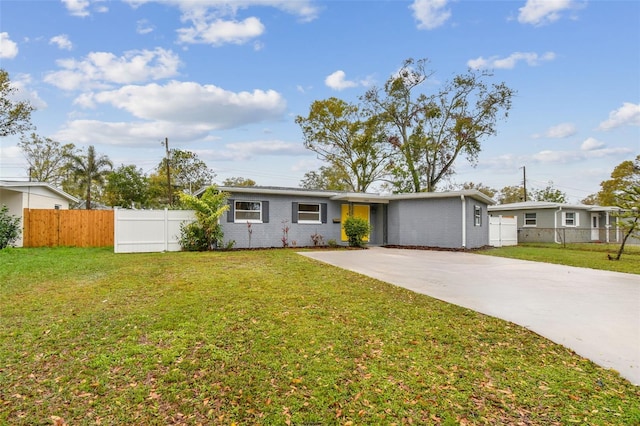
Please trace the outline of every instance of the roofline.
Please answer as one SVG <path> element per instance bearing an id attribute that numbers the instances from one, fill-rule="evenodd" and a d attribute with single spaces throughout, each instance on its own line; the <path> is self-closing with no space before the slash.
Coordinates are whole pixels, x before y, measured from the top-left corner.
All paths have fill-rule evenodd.
<path id="1" fill-rule="evenodd" d="M 469 197 L 484 202 L 490 206 L 496 202 L 490 197 L 480 191 L 473 189 L 469 190 L 438 192 L 427 192 L 411 193 L 393 194 L 389 196 L 389 200 L 414 199 L 445 198 L 460 197 Z"/>
<path id="2" fill-rule="evenodd" d="M 318 190 L 310 190 L 302 188 L 267 187 L 251 186 L 241 186 L 237 187 L 229 186 L 217 186 L 220 191 L 232 193 L 247 193 L 271 195 L 295 195 L 309 197 L 318 197 L 327 198 L 335 201 L 339 201 L 388 204 L 392 200 L 414 199 L 449 198 L 469 197 L 484 202 L 489 205 L 496 203 L 492 199 L 485 194 L 477 190 L 452 191 L 448 192 L 428 192 L 393 194 L 364 193 Z M 199 195 L 207 188 L 203 188 L 194 194 Z"/>
<path id="3" fill-rule="evenodd" d="M 598 212 L 599 211 L 616 211 L 621 210 L 620 207 L 579 204 L 557 203 L 553 202 L 524 202 L 522 203 L 499 204 L 488 207 L 490 211 L 509 210 L 521 210 L 544 209 L 570 209 L 590 211 Z M 538 203 L 540 204 L 533 204 Z"/>
<path id="4" fill-rule="evenodd" d="M 4 181 L 0 180 L 0 188 L 5 188 L 10 189 L 13 187 L 45 187 L 70 201 L 75 203 L 79 202 L 79 199 L 52 185 L 47 182 L 40 182 L 18 181 Z"/>

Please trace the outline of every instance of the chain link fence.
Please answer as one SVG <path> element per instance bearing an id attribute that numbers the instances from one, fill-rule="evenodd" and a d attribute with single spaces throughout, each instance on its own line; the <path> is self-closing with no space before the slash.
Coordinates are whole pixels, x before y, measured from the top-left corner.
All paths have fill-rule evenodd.
<path id="1" fill-rule="evenodd" d="M 529 243 L 554 242 L 563 244 L 570 243 L 586 243 L 590 242 L 613 243 L 618 243 L 622 241 L 623 235 L 622 230 L 614 228 L 606 229 L 577 228 L 518 228 L 518 242 L 525 243 Z M 627 242 L 638 244 L 640 241 L 636 240 Z"/>

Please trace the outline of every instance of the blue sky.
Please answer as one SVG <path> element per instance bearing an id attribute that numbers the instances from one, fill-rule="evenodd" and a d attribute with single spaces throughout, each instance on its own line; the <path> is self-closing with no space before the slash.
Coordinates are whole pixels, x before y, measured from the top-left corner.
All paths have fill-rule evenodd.
<path id="1" fill-rule="evenodd" d="M 32 118 L 37 134 L 80 147 L 95 146 L 98 152 L 109 156 L 115 164 L 135 164 L 149 174 L 165 154 L 161 143 L 167 136 L 170 147 L 194 151 L 215 171 L 217 184 L 229 177 L 249 177 L 261 185 L 297 187 L 305 172 L 317 169 L 322 163 L 305 147 L 295 117 L 308 114 L 311 102 L 335 96 L 354 103 L 368 88 L 382 86 L 407 58 L 427 58 L 434 75 L 423 87 L 425 92 L 437 91 L 442 84 L 471 67 L 493 70 L 495 82 L 504 82 L 517 92 L 508 119 L 499 123 L 497 136 L 486 139 L 476 168 L 459 158 L 451 183 L 475 182 L 496 188 L 520 184 L 526 166 L 528 188 L 544 188 L 550 180 L 574 202 L 596 191 L 617 164 L 640 154 L 640 2 L 552 0 L 478 1 L 418 0 L 414 1 L 210 0 L 43 0 L 1 0 L 0 5 L 0 63 L 25 98 L 38 107 Z M 17 136 L 0 139 L 0 179 L 26 179 L 26 163 L 17 146 Z"/>

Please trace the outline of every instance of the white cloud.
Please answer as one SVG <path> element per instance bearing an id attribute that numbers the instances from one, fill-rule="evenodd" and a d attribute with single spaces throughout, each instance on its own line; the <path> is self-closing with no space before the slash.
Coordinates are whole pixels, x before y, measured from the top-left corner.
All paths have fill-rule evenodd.
<path id="1" fill-rule="evenodd" d="M 577 129 L 573 123 L 562 123 L 555 126 L 550 127 L 543 135 L 533 135 L 534 138 L 538 138 L 542 137 L 558 139 L 566 138 L 574 135 L 577 133 Z"/>
<path id="2" fill-rule="evenodd" d="M 108 12 L 108 7 L 104 4 L 105 0 L 61 0 L 69 12 L 73 16 L 82 17 L 86 17 L 91 15 L 89 9 L 92 4 L 93 6 L 93 11 L 100 13 L 104 13 Z"/>
<path id="3" fill-rule="evenodd" d="M 629 102 L 625 102 L 622 107 L 609 113 L 609 118 L 601 123 L 598 128 L 600 130 L 608 130 L 627 125 L 636 126 L 640 126 L 640 104 L 634 104 Z"/>
<path id="4" fill-rule="evenodd" d="M 64 90 L 71 90 L 91 88 L 107 88 L 114 84 L 126 84 L 168 78 L 178 75 L 178 68 L 181 64 L 178 56 L 171 51 L 160 48 L 154 50 L 128 51 L 121 58 L 107 52 L 92 52 L 82 60 L 68 59 L 56 61 L 63 70 L 47 73 L 43 80 Z"/>
<path id="5" fill-rule="evenodd" d="M 11 40 L 9 34 L 6 32 L 0 32 L 0 59 L 12 59 L 16 57 L 19 51 L 17 43 Z"/>
<path id="6" fill-rule="evenodd" d="M 204 20 L 193 20 L 194 26 L 190 28 L 183 28 L 178 30 L 179 35 L 178 40 L 182 43 L 195 43 L 210 44 L 214 46 L 220 46 L 228 43 L 239 44 L 243 44 L 263 34 L 265 30 L 265 28 L 258 18 L 250 17 L 242 21 L 216 20 L 212 22 L 208 22 Z"/>
<path id="7" fill-rule="evenodd" d="M 191 141 L 200 139 L 205 137 L 211 129 L 205 126 L 188 125 L 166 121 L 157 121 L 107 122 L 95 120 L 74 120 L 65 124 L 65 126 L 52 137 L 56 140 L 74 143 L 80 145 L 98 144 L 122 146 L 134 146 L 138 147 L 146 145 L 155 146 L 168 135 L 179 135 L 181 141 Z"/>
<path id="8" fill-rule="evenodd" d="M 586 139 L 581 145 L 580 149 L 583 151 L 592 151 L 601 149 L 605 147 L 604 143 L 594 138 L 590 137 L 591 138 Z"/>
<path id="9" fill-rule="evenodd" d="M 72 50 L 73 46 L 72 42 L 71 42 L 66 34 L 63 34 L 52 37 L 49 41 L 49 44 L 53 44 L 57 46 L 59 49 L 66 50 Z"/>
<path id="10" fill-rule="evenodd" d="M 28 74 L 17 74 L 11 81 L 11 86 L 17 89 L 15 93 L 11 95 L 11 98 L 21 101 L 26 99 L 37 110 L 41 110 L 46 108 L 47 104 L 44 100 L 40 98 L 38 92 L 30 87 L 32 82 L 31 76 Z"/>
<path id="11" fill-rule="evenodd" d="M 301 143 L 294 143 L 277 140 L 265 140 L 263 141 L 258 141 L 231 143 L 226 145 L 226 149 L 232 153 L 234 158 L 239 159 L 247 159 L 255 156 L 266 155 L 270 155 L 277 156 L 282 155 L 293 156 L 308 155 L 309 151 L 305 149 Z"/>
<path id="12" fill-rule="evenodd" d="M 149 21 L 145 19 L 142 19 L 137 21 L 137 25 L 136 30 L 137 33 L 142 35 L 152 33 L 155 29 L 155 28 Z"/>
<path id="13" fill-rule="evenodd" d="M 197 83 L 172 81 L 165 85 L 151 84 L 144 86 L 125 86 L 117 90 L 100 92 L 95 94 L 85 94 L 76 99 L 76 103 L 87 107 L 94 103 L 109 104 L 119 109 L 127 111 L 138 118 L 154 121 L 164 121 L 197 125 L 202 125 L 210 130 L 219 129 L 227 129 L 264 121 L 281 119 L 286 109 L 286 103 L 280 94 L 272 90 L 265 91 L 257 90 L 250 92 L 231 92 L 212 85 L 201 85 Z"/>
<path id="14" fill-rule="evenodd" d="M 350 88 L 362 86 L 364 87 L 369 86 L 373 83 L 373 78 L 368 78 L 356 81 L 352 80 L 347 80 L 345 72 L 339 69 L 325 78 L 325 85 L 330 88 L 338 91 Z M 298 91 L 305 90 L 299 86 L 298 86 Z"/>
<path id="15" fill-rule="evenodd" d="M 70 13 L 71 15 L 81 17 L 85 17 L 90 15 L 89 11 L 87 10 L 90 4 L 89 0 L 62 0 L 62 2 Z"/>
<path id="16" fill-rule="evenodd" d="M 358 87 L 358 82 L 346 80 L 346 75 L 344 71 L 338 70 L 325 78 L 325 85 L 335 90 L 342 90 L 347 88 Z"/>
<path id="17" fill-rule="evenodd" d="M 441 26 L 450 18 L 451 14 L 450 10 L 444 8 L 447 6 L 448 0 L 415 0 L 410 7 L 414 12 L 415 19 L 418 20 L 418 28 L 430 30 Z"/>
<path id="18" fill-rule="evenodd" d="M 593 140 L 587 139 L 582 145 L 580 150 L 574 151 L 559 151 L 547 150 L 541 151 L 531 156 L 532 161 L 543 163 L 557 163 L 564 164 L 582 161 L 594 158 L 601 158 L 611 156 L 616 156 L 627 155 L 633 151 L 628 148 L 606 148 L 603 143 Z"/>
<path id="19" fill-rule="evenodd" d="M 304 22 L 313 21 L 318 15 L 319 9 L 309 0 L 298 0 L 294 1 L 286 0 L 200 0 L 196 1 L 174 0 L 125 0 L 134 7 L 138 7 L 146 3 L 160 2 L 178 7 L 182 13 L 182 21 L 192 25 L 177 30 L 179 42 L 187 44 L 195 43 L 219 46 L 229 43 L 238 44 L 244 44 L 264 34 L 265 28 L 261 21 L 255 16 L 248 17 L 243 20 L 235 19 L 239 10 L 247 9 L 255 6 L 262 7 L 272 7 L 297 16 Z M 262 49 L 262 44 L 254 44 L 254 50 Z"/>
<path id="20" fill-rule="evenodd" d="M 548 24 L 556 21 L 561 18 L 562 12 L 577 8 L 577 4 L 572 0 L 527 0 L 526 4 L 519 9 L 518 22 L 525 24 L 530 24 L 537 26 Z"/>
<path id="21" fill-rule="evenodd" d="M 138 7 L 143 4 L 156 2 L 164 4 L 170 4 L 179 8 L 183 13 L 188 14 L 196 10 L 211 11 L 218 16 L 235 16 L 240 9 L 247 9 L 254 6 L 275 8 L 290 14 L 297 15 L 301 20 L 306 22 L 314 20 L 318 16 L 319 10 L 312 0 L 297 0 L 293 1 L 289 0 L 197 0 L 193 1 L 177 0 L 124 0 L 134 7 Z"/>
<path id="22" fill-rule="evenodd" d="M 486 59 L 482 57 L 470 60 L 466 63 L 470 68 L 479 69 L 493 68 L 496 69 L 513 69 L 517 64 L 517 63 L 522 61 L 526 63 L 530 66 L 535 66 L 539 65 L 543 62 L 554 60 L 556 57 L 555 53 L 551 52 L 547 52 L 541 55 L 531 52 L 515 52 L 505 58 L 501 58 L 494 56 Z"/>

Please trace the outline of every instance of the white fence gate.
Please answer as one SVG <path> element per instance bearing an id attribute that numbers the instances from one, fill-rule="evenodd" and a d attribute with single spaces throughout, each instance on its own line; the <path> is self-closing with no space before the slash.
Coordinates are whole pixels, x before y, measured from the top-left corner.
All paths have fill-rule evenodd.
<path id="1" fill-rule="evenodd" d="M 496 216 L 498 217 L 491 216 L 489 221 L 490 227 L 490 245 L 496 247 L 518 245 L 517 218 L 513 216 Z"/>
<path id="2" fill-rule="evenodd" d="M 148 252 L 180 251 L 179 239 L 180 235 L 180 225 L 185 222 L 195 222 L 194 210 L 128 210 L 116 209 L 114 213 L 114 253 L 121 253 Z"/>

